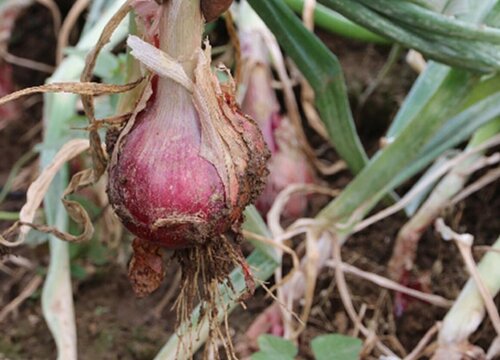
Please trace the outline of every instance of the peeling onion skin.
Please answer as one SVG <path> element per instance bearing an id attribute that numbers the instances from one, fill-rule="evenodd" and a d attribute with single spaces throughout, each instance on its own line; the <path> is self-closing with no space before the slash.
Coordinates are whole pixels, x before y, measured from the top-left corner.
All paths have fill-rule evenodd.
<path id="1" fill-rule="evenodd" d="M 241 227 L 244 209 L 258 198 L 264 187 L 267 174 L 266 164 L 270 155 L 263 137 L 256 122 L 242 113 L 236 104 L 233 83 L 220 84 L 210 66 L 211 57 L 209 44 L 205 43 L 205 50 L 201 48 L 203 27 L 204 23 L 199 0 L 171 0 L 162 5 L 156 15 L 161 17 L 159 24 L 159 44 L 152 43 L 169 56 L 178 60 L 192 84 L 192 88 L 169 78 L 156 75 L 152 76 L 134 114 L 119 136 L 109 134 L 108 139 L 117 139 L 115 143 L 107 144 L 110 154 L 108 193 L 110 203 L 126 228 L 139 238 L 169 249 L 184 249 L 219 241 L 223 238 L 237 240 L 241 238 Z M 151 45 L 141 45 L 139 40 L 128 44 L 133 48 L 132 55 L 137 51 L 148 52 Z"/>

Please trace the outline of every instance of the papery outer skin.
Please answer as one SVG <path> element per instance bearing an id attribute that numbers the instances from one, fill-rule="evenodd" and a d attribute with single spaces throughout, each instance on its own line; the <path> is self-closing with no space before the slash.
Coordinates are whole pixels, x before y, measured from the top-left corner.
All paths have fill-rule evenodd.
<path id="1" fill-rule="evenodd" d="M 258 126 L 254 120 L 242 113 L 237 106 L 231 85 L 220 86 L 216 76 L 210 71 L 210 46 L 206 42 L 204 52 L 199 53 L 198 64 L 195 71 L 195 89 L 194 93 L 195 105 L 203 118 L 202 125 L 202 135 L 203 141 L 201 155 L 213 163 L 216 167 L 224 182 L 232 223 L 240 224 L 244 208 L 249 204 L 254 202 L 263 189 L 264 179 L 267 175 L 266 163 L 269 157 L 269 152 Z"/>

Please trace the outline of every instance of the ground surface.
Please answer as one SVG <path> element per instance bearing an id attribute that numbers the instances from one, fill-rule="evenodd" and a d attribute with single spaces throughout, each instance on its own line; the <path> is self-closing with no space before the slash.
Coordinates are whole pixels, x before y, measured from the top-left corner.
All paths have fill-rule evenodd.
<path id="1" fill-rule="evenodd" d="M 174 268 L 162 287 L 150 297 L 139 301 L 134 297 L 126 277 L 126 252 L 116 248 L 106 252 L 98 261 L 88 253 L 76 258 L 75 263 L 85 270 L 83 274 L 75 270 L 74 292 L 79 338 L 80 359 L 151 359 L 170 335 L 175 322 L 175 314 L 169 310 L 174 300 L 172 296 L 158 318 L 154 310 L 174 282 L 175 274 Z M 401 353 L 412 349 L 424 333 L 445 314 L 444 310 L 416 301 L 410 302 L 403 316 L 395 317 L 393 311 L 393 294 L 364 281 L 347 276 L 355 306 L 367 305 L 366 319 L 372 319 L 376 330 L 395 349 L 401 348 Z M 41 314 L 40 295 L 38 290 L 28 301 L 1 323 L 0 358 L 17 359 L 54 359 L 55 346 Z M 365 146 L 372 153 L 416 75 L 401 60 L 364 106 L 357 111 L 356 122 Z M 431 291 L 451 299 L 457 295 L 467 276 L 454 245 L 444 243 L 430 230 L 424 235 L 413 277 L 431 276 Z M 387 48 L 348 41 L 323 33 L 319 34 L 338 56 L 343 66 L 353 106 L 357 108 L 357 98 L 374 78 L 383 65 L 388 53 Z M 500 196 L 498 184 L 493 184 L 461 203 L 452 211 L 446 214 L 446 218 L 455 228 L 475 235 L 477 244 L 490 244 L 499 233 Z M 343 251 L 344 260 L 363 269 L 384 275 L 385 265 L 391 254 L 391 244 L 398 230 L 406 219 L 398 214 L 356 235 L 345 244 Z M 308 343 L 315 335 L 329 332 L 349 333 L 352 328 L 333 283 L 333 272 L 325 269 L 320 276 L 315 304 L 307 329 L 301 339 L 301 357 L 310 358 Z M 41 139 L 41 97 L 35 96 L 25 101 L 23 118 L 0 133 L 0 184 L 4 183 L 13 163 Z M 53 64 L 54 43 L 49 13 L 37 5 L 17 24 L 16 39 L 10 47 L 14 54 Z M 247 311 L 238 310 L 230 319 L 237 340 L 252 321 L 270 302 L 263 291 L 259 291 L 249 302 Z M 17 295 L 34 275 L 33 270 L 23 270 L 10 275 L 0 272 L 0 309 Z M 19 254 L 28 258 L 42 274 L 48 261 L 48 249 L 43 245 L 35 249 L 27 248 L 19 249 Z M 15 68 L 15 78 L 19 88 L 42 83 L 46 75 L 21 68 Z M 0 210 L 17 211 L 22 202 L 26 185 L 21 182 Z M 490 342 L 495 332 L 486 321 L 474 337 L 484 346 Z M 346 173 L 327 179 L 332 187 L 343 187 L 350 176 Z M 68 6 L 67 2 L 60 2 L 66 12 Z M 311 215 L 318 209 L 310 209 Z"/>

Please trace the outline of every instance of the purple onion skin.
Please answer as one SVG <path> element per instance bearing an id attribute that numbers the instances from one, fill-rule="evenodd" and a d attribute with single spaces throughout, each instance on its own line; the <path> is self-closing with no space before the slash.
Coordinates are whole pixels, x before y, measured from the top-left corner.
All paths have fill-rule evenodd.
<path id="1" fill-rule="evenodd" d="M 230 226 L 223 215 L 226 208 L 224 186 L 214 166 L 200 155 L 201 137 L 199 117 L 186 91 L 169 92 L 170 106 L 167 113 L 161 103 L 162 91 L 160 86 L 159 94 L 150 100 L 146 109 L 139 113 L 133 128 L 127 135 L 119 153 L 116 164 L 111 167 L 109 193 L 111 201 L 127 229 L 140 238 L 154 242 L 167 248 L 177 249 L 191 246 L 216 232 L 220 233 Z M 164 225 L 159 226 L 163 218 Z"/>
<path id="2" fill-rule="evenodd" d="M 187 248 L 217 240 L 222 236 L 233 238 L 241 237 L 240 230 L 245 207 L 256 200 L 263 188 L 266 174 L 266 164 L 269 154 L 260 130 L 255 122 L 241 113 L 235 102 L 232 87 L 220 84 L 210 68 L 210 49 L 201 50 L 205 5 L 210 4 L 210 9 L 225 9 L 232 1 L 213 1 L 209 2 L 169 0 L 157 9 L 153 8 L 142 9 L 141 16 L 148 22 L 149 16 L 159 16 L 158 29 L 158 42 L 152 38 L 150 43 L 179 62 L 188 78 L 192 81 L 193 89 L 166 77 L 155 76 L 151 83 L 152 94 L 143 110 L 125 128 L 114 145 L 108 147 L 112 153 L 109 169 L 108 196 L 113 207 L 127 229 L 141 239 L 171 249 Z M 136 0 L 136 7 L 144 2 Z"/>

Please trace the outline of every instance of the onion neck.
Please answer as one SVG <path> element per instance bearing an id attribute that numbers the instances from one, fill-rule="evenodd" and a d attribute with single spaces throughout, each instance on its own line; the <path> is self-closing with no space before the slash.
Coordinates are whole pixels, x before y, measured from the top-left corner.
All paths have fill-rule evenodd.
<path id="1" fill-rule="evenodd" d="M 204 22 L 202 16 L 200 6 L 200 0 L 167 0 L 163 6 L 160 25 L 160 49 L 181 63 L 188 76 L 192 77 L 196 63 L 195 54 L 197 50 L 201 47 L 203 26 Z"/>
<path id="2" fill-rule="evenodd" d="M 201 47 L 203 27 L 204 23 L 200 8 L 200 0 L 167 0 L 162 6 L 160 25 L 159 44 L 161 50 L 181 63 L 187 75 L 192 79 L 197 60 L 196 54 Z M 167 127 L 176 132 L 188 136 L 200 137 L 199 131 L 199 120 L 192 101 L 192 95 L 181 85 L 170 79 L 160 77 L 157 84 L 156 99 L 157 104 L 156 115 L 153 120 L 157 127 Z"/>

